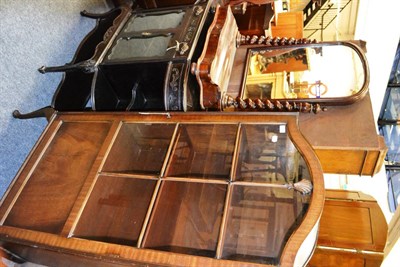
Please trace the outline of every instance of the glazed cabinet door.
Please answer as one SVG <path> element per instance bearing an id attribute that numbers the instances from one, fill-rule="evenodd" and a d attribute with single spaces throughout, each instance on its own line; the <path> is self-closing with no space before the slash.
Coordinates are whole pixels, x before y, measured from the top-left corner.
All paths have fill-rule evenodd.
<path id="1" fill-rule="evenodd" d="M 68 114 L 56 116 L 32 153 L 6 196 L 0 209 L 1 222 L 0 237 L 4 244 L 15 243 L 36 248 L 88 256 L 105 260 L 118 255 L 119 260 L 137 263 L 144 262 L 157 265 L 184 266 L 195 264 L 206 266 L 238 266 L 246 262 L 247 266 L 262 264 L 269 266 L 301 266 L 312 253 L 323 202 L 322 173 L 314 154 L 297 130 L 296 117 L 287 115 L 270 117 L 255 115 L 215 115 L 171 114 L 164 115 L 124 114 L 98 114 L 94 115 Z M 41 264 L 56 264 L 53 259 L 40 259 Z M 302 244 L 308 236 L 311 246 Z"/>

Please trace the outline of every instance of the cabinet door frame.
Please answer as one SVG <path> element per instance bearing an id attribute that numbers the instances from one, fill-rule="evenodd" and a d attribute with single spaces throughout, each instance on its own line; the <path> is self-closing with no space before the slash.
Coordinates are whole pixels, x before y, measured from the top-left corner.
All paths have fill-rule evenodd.
<path id="1" fill-rule="evenodd" d="M 159 251 L 142 249 L 70 237 L 70 230 L 81 214 L 90 194 L 93 189 L 95 178 L 109 150 L 109 146 L 115 139 L 115 134 L 122 124 L 131 122 L 152 123 L 240 123 L 240 122 L 265 124 L 277 122 L 286 124 L 288 135 L 296 148 L 303 157 L 309 169 L 310 178 L 313 184 L 313 192 L 310 198 L 310 206 L 303 219 L 301 224 L 290 237 L 283 250 L 280 260 L 280 266 L 293 266 L 299 262 L 305 262 L 310 258 L 309 250 L 304 250 L 306 243 L 314 248 L 319 221 L 323 209 L 324 195 L 323 174 L 318 160 L 312 148 L 304 138 L 298 129 L 297 120 L 297 115 L 280 113 L 266 116 L 265 113 L 207 113 L 207 115 L 196 113 L 133 113 L 55 113 L 51 121 L 27 159 L 3 198 L 0 210 L 1 225 L 0 230 L 0 242 L 5 243 L 12 243 L 69 254 L 78 254 L 106 260 L 113 260 L 117 258 L 122 261 L 141 262 L 145 261 L 151 264 L 160 264 L 170 266 L 184 266 L 196 263 L 205 266 L 227 266 L 241 266 L 242 262 L 209 258 Z M 3 225 L 4 221 L 27 182 L 32 173 L 60 127 L 65 122 L 107 122 L 111 125 L 110 129 L 86 178 L 62 231 L 59 235 L 24 229 Z M 256 263 L 246 263 L 246 266 L 260 266 Z"/>

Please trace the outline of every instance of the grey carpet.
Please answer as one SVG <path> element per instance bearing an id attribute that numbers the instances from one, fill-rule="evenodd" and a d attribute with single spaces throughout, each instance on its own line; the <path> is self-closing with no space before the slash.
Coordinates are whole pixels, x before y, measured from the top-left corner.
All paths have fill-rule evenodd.
<path id="1" fill-rule="evenodd" d="M 92 12 L 99 13 L 107 11 L 112 7 L 102 0 L 12 0 L 0 0 L 0 197 L 4 194 L 22 164 L 47 124 L 46 119 L 40 118 L 25 120 L 20 120 L 12 118 L 12 110 L 19 109 L 23 114 L 51 104 L 52 97 L 61 79 L 62 74 L 56 73 L 41 74 L 36 70 L 41 66 L 62 65 L 71 61 L 76 49 L 83 38 L 95 25 L 95 20 L 81 17 L 79 12 L 85 9 Z"/>

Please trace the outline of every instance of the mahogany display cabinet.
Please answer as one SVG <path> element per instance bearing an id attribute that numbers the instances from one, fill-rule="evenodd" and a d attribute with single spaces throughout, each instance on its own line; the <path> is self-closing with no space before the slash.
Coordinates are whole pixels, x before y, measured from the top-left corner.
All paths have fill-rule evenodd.
<path id="1" fill-rule="evenodd" d="M 61 113 L 56 112 L 2 200 L 0 208 L 0 239 L 3 247 L 29 261 L 52 266 L 119 266 L 123 265 L 146 266 L 302 266 L 310 259 L 315 247 L 324 200 L 324 189 L 322 171 L 314 151 L 298 130 L 296 114 L 231 113 Z"/>

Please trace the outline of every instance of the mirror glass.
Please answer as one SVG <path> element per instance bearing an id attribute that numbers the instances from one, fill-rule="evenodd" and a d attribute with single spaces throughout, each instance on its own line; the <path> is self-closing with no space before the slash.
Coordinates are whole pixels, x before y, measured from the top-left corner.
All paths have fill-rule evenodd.
<path id="1" fill-rule="evenodd" d="M 306 47 L 264 48 L 250 49 L 248 56 L 248 65 L 242 96 L 244 98 L 295 99 L 341 98 L 350 96 L 359 92 L 364 86 L 366 79 L 366 71 L 364 67 L 364 62 L 357 51 L 350 46 L 337 44 L 333 45 L 325 45 L 314 45 Z"/>

